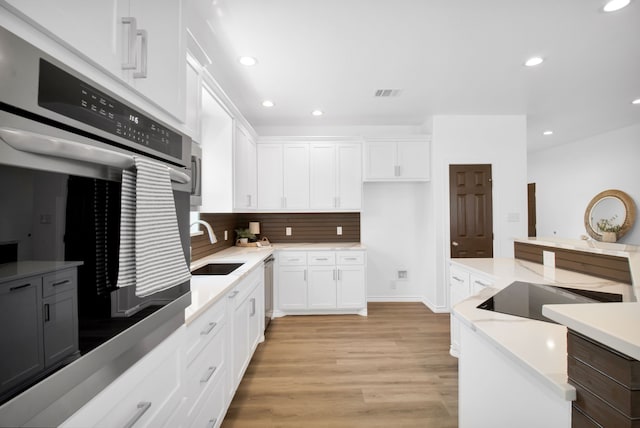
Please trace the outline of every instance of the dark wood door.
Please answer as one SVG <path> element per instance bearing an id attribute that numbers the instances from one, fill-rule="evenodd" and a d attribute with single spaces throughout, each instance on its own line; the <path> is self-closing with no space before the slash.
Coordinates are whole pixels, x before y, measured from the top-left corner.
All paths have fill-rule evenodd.
<path id="1" fill-rule="evenodd" d="M 537 223 L 536 216 L 536 187 L 535 183 L 529 183 L 527 191 L 528 197 L 528 237 L 537 237 L 536 224 Z"/>
<path id="2" fill-rule="evenodd" d="M 492 188 L 491 165 L 481 164 L 483 165 L 450 165 L 450 245 L 452 258 L 488 258 L 493 257 Z"/>

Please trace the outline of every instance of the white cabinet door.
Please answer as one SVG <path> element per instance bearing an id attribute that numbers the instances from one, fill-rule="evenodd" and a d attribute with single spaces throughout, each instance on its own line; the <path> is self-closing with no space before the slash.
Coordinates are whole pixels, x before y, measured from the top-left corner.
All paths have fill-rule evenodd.
<path id="1" fill-rule="evenodd" d="M 430 176 L 429 169 L 429 144 L 425 141 L 418 141 L 414 142 L 403 142 L 397 143 L 397 177 L 403 179 L 427 180 Z"/>
<path id="2" fill-rule="evenodd" d="M 337 290 L 336 285 L 337 275 L 335 265 L 329 266 L 309 266 L 308 275 L 308 291 L 309 295 L 308 299 L 309 305 L 309 309 L 335 309 L 337 305 Z"/>
<path id="3" fill-rule="evenodd" d="M 368 142 L 366 146 L 366 158 L 365 162 L 367 179 L 391 179 L 395 177 L 395 166 L 396 150 L 395 143 L 389 142 Z"/>
<path id="4" fill-rule="evenodd" d="M 256 147 L 254 142 L 241 128 L 236 127 L 234 150 L 234 175 L 235 179 L 234 196 L 234 206 L 235 210 L 255 209 L 257 204 L 256 191 L 257 187 L 256 176 L 256 168 L 257 164 L 256 155 Z"/>
<path id="5" fill-rule="evenodd" d="M 175 116 L 179 119 L 184 119 L 185 87 L 185 73 L 184 62 L 186 47 L 182 8 L 182 1 L 131 0 L 129 15 L 137 18 L 137 27 L 147 32 L 146 51 L 146 73 L 144 73 L 144 59 L 141 58 L 140 71 L 144 76 L 138 77 L 134 70 L 131 74 L 131 84 L 142 94 Z M 141 47 L 143 56 L 145 48 Z"/>
<path id="6" fill-rule="evenodd" d="M 7 0 L 11 5 L 31 22 L 37 25 L 72 49 L 117 78 L 123 80 L 144 96 L 180 120 L 185 119 L 185 35 L 181 1 L 159 2 L 152 0 L 62 0 L 53 2 L 33 0 Z M 130 70 L 122 67 L 130 62 L 136 66 Z M 134 17 L 137 32 L 133 31 L 133 20 L 122 21 Z"/>
<path id="7" fill-rule="evenodd" d="M 309 208 L 309 145 L 305 143 L 290 143 L 283 146 L 283 187 L 284 209 L 305 209 Z"/>
<path id="8" fill-rule="evenodd" d="M 123 58 L 121 52 L 122 46 L 123 26 L 120 22 L 122 17 L 127 16 L 129 12 L 128 1 L 116 0 L 67 0 L 53 1 L 31 0 L 4 0 L 31 23 L 44 29 L 48 33 L 63 42 L 77 52 L 121 78 Z"/>
<path id="9" fill-rule="evenodd" d="M 258 207 L 261 209 L 278 209 L 283 208 L 283 144 L 273 143 L 257 144 L 257 152 L 258 164 L 257 168 L 258 174 Z"/>
<path id="10" fill-rule="evenodd" d="M 233 389 L 237 388 L 243 376 L 243 371 L 249 357 L 249 306 L 245 300 L 240 305 L 236 307 L 234 314 L 233 323 L 232 339 L 233 345 Z"/>
<path id="11" fill-rule="evenodd" d="M 336 145 L 333 143 L 312 143 L 310 146 L 310 208 L 326 210 L 337 208 L 336 179 Z"/>
<path id="12" fill-rule="evenodd" d="M 350 144 L 342 143 L 337 145 L 336 150 L 336 171 L 337 197 L 336 208 L 346 210 L 358 210 L 361 208 L 362 192 L 362 149 L 361 144 Z"/>
<path id="13" fill-rule="evenodd" d="M 305 266 L 280 266 L 278 273 L 278 292 L 279 308 L 283 310 L 290 309 L 307 309 L 307 269 L 305 260 Z"/>
<path id="14" fill-rule="evenodd" d="M 366 306 L 365 285 L 365 271 L 364 266 L 339 265 L 337 270 L 338 288 L 338 308 L 361 308 Z"/>

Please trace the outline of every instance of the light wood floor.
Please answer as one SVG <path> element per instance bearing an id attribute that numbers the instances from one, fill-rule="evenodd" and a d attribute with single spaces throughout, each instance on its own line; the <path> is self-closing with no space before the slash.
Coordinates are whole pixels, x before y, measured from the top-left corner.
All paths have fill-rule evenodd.
<path id="1" fill-rule="evenodd" d="M 229 409 L 222 427 L 386 427 L 457 427 L 457 360 L 449 355 L 449 314 L 433 314 L 422 303 L 368 303 L 369 316 L 291 316 L 273 320 L 264 343 L 259 346 Z"/>

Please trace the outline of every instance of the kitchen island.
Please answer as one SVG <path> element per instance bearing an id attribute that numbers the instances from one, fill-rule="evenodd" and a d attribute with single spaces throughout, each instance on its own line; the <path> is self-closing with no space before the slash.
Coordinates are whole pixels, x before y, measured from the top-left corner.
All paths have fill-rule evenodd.
<path id="1" fill-rule="evenodd" d="M 521 281 L 620 294 L 624 303 L 601 303 L 574 305 L 581 314 L 580 322 L 592 328 L 583 330 L 584 334 L 594 334 L 593 326 L 600 324 L 595 322 L 600 314 L 615 312 L 612 305 L 623 305 L 629 311 L 640 310 L 634 287 L 630 285 L 516 259 L 457 259 L 451 261 L 452 269 L 461 269 L 490 278 L 493 282 L 492 286 L 482 288 L 478 293 L 453 306 L 452 316 L 459 325 L 459 385 L 460 427 L 482 426 L 571 427 L 571 406 L 576 397 L 576 389 L 567 380 L 567 326 L 476 308 L 482 303 L 514 281 Z M 637 336 L 622 334 L 629 343 L 640 344 Z"/>

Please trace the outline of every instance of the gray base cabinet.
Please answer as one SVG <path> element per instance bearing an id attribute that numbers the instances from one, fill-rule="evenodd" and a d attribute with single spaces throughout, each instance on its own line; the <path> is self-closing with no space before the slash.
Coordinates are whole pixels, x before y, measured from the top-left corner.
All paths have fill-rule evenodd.
<path id="1" fill-rule="evenodd" d="M 6 352 L 0 360 L 0 396 L 8 396 L 16 389 L 42 375 L 78 352 L 77 278 L 77 272 L 75 267 L 40 275 L 0 283 L 0 322 L 5 331 L 0 337 L 0 348 Z"/>

